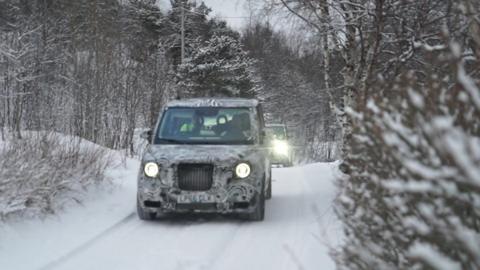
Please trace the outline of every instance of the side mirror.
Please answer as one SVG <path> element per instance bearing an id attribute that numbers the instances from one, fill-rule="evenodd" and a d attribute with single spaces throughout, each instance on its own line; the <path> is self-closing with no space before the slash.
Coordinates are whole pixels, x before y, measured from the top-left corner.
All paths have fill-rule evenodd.
<path id="1" fill-rule="evenodd" d="M 140 138 L 144 139 L 148 141 L 150 144 L 152 137 L 152 130 L 149 129 L 145 131 L 140 134 Z"/>

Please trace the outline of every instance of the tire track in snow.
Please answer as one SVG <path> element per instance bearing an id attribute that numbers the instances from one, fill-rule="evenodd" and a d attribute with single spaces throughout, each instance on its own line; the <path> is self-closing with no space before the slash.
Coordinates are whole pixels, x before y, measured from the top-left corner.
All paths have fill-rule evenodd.
<path id="1" fill-rule="evenodd" d="M 302 262 L 300 257 L 303 253 L 306 248 L 305 241 L 306 235 L 302 232 L 305 228 L 305 224 L 299 220 L 308 219 L 308 213 L 306 210 L 309 195 L 307 191 L 307 178 L 304 171 L 299 169 L 299 167 L 295 167 L 290 169 L 297 171 L 295 175 L 297 175 L 299 185 L 296 186 L 297 190 L 296 191 L 297 197 L 296 204 L 293 208 L 294 220 L 291 230 L 292 230 L 291 234 L 295 236 L 293 241 L 290 239 L 282 244 L 282 250 L 286 253 L 285 261 L 283 267 L 285 269 L 292 269 L 292 266 L 299 270 L 304 270 L 305 268 Z"/>
<path id="2" fill-rule="evenodd" d="M 290 246 L 284 243 L 283 248 L 296 267 L 296 269 L 300 270 L 304 270 L 305 269 L 301 261 Z"/>
<path id="3" fill-rule="evenodd" d="M 212 250 L 211 254 L 206 263 L 207 263 L 207 268 L 205 269 L 215 269 L 215 267 L 222 256 L 227 253 L 227 251 L 231 249 L 231 247 L 235 244 L 234 239 L 238 236 L 240 231 L 241 231 L 242 225 L 247 221 L 243 221 L 243 222 L 236 224 L 234 228 L 231 229 L 231 233 L 230 231 L 223 240 L 221 244 L 217 246 L 215 250 Z"/>
<path id="4" fill-rule="evenodd" d="M 54 260 L 42 267 L 37 270 L 49 270 L 54 269 L 66 262 L 71 258 L 80 253 L 86 250 L 92 246 L 97 242 L 120 228 L 131 221 L 136 217 L 136 213 L 132 212 L 132 213 L 122 219 L 118 222 L 108 228 L 95 236 L 81 245 L 75 248 L 69 252 Z"/>
<path id="5" fill-rule="evenodd" d="M 299 185 L 299 181 L 303 181 L 303 174 L 300 174 L 298 181 L 290 178 L 293 168 L 286 169 L 275 170 L 273 182 L 274 191 L 272 200 L 267 202 L 267 212 L 264 221 L 258 223 L 247 222 L 241 223 L 239 229 L 223 250 L 208 267 L 203 269 L 216 270 L 221 270 L 226 269 L 224 265 L 230 265 L 229 269 L 299 269 L 304 269 L 304 267 L 292 258 L 291 254 L 285 249 L 286 245 L 298 243 L 292 241 L 299 237 L 301 227 L 298 221 L 303 219 L 306 214 L 304 196 L 305 189 Z M 273 262 L 271 260 L 271 253 L 277 254 Z M 292 197 L 296 198 L 293 204 L 287 200 Z M 239 259 L 240 255 L 244 259 Z"/>
<path id="6" fill-rule="evenodd" d="M 217 242 L 215 244 L 202 260 L 194 261 L 182 261 L 180 260 L 176 262 L 177 264 L 175 270 L 202 270 L 206 269 L 210 270 L 215 269 L 213 266 L 233 244 L 233 240 L 238 234 L 241 228 L 241 225 L 245 222 L 239 222 L 233 226 L 228 226 L 226 231 L 222 232 L 223 237 Z M 194 238 L 195 231 L 191 231 L 187 233 L 189 234 L 183 236 L 187 238 L 182 238 L 178 241 L 175 249 L 191 241 L 192 237 Z M 226 224 L 220 224 L 219 229 L 223 229 Z M 213 225 L 216 227 L 219 225 L 209 224 L 205 224 L 209 226 Z"/>

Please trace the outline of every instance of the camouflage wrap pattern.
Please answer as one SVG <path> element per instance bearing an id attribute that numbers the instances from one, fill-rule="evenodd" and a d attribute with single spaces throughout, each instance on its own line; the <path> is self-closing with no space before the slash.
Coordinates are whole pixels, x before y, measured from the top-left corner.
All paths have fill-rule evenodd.
<path id="1" fill-rule="evenodd" d="M 224 99 L 216 99 L 198 98 L 196 99 L 178 100 L 170 101 L 166 106 L 166 108 L 171 107 L 229 107 L 233 108 L 238 107 L 244 107 L 255 108 L 259 104 L 257 100 L 249 99 L 234 98 Z"/>
<path id="2" fill-rule="evenodd" d="M 234 208 L 233 203 L 249 203 L 254 202 L 256 197 L 267 188 L 263 184 L 268 185 L 270 163 L 267 157 L 268 153 L 267 147 L 261 145 L 259 138 L 259 126 L 255 108 L 258 104 L 257 100 L 237 99 L 192 99 L 172 101 L 164 108 L 175 107 L 250 107 L 250 115 L 253 144 L 249 145 L 217 145 L 163 144 L 149 145 L 144 153 L 138 177 L 138 200 L 142 202 L 147 201 L 160 202 L 160 209 L 149 209 L 167 212 L 178 212 L 182 211 L 175 206 L 188 203 L 217 205 L 212 209 L 204 209 L 195 211 L 228 213 L 235 212 L 251 212 L 255 205 L 251 205 L 247 208 Z M 181 190 L 178 186 L 178 168 L 179 164 L 211 164 L 213 168 L 213 180 L 211 189 L 204 191 L 189 191 Z M 248 163 L 251 168 L 250 175 L 243 179 L 237 178 L 234 173 L 236 165 L 242 162 Z M 143 168 L 147 162 L 153 162 L 159 165 L 159 175 L 155 178 L 150 178 L 144 175 Z M 157 133 L 156 129 L 153 134 Z"/>
<path id="3" fill-rule="evenodd" d="M 139 201 L 155 201 L 162 202 L 162 211 L 175 211 L 175 203 L 218 203 L 218 212 L 232 212 L 231 205 L 235 202 L 251 202 L 256 195 L 262 192 L 262 181 L 270 177 L 266 166 L 264 149 L 251 145 L 237 145 L 233 146 L 215 145 L 150 145 L 145 152 L 138 179 Z M 184 191 L 179 189 L 176 182 L 177 176 L 177 168 L 178 164 L 213 164 L 213 179 L 212 188 L 207 191 Z M 247 162 L 251 167 L 251 173 L 247 178 L 241 179 L 236 178 L 234 173 L 235 167 L 239 162 Z M 144 175 L 143 166 L 148 162 L 156 162 L 161 170 L 156 178 L 149 178 Z M 188 197 L 193 195 L 195 201 Z"/>

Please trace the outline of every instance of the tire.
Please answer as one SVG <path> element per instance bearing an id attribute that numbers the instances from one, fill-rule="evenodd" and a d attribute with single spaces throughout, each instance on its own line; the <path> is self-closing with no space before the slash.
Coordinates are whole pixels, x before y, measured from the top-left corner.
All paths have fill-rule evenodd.
<path id="1" fill-rule="evenodd" d="M 271 179 L 269 185 L 269 186 L 266 191 L 265 199 L 268 200 L 270 200 L 272 197 L 272 186 Z"/>
<path id="2" fill-rule="evenodd" d="M 265 199 L 267 199 L 268 200 L 272 198 L 272 181 L 271 168 L 270 168 L 269 185 L 266 191 Z"/>
<path id="3" fill-rule="evenodd" d="M 254 211 L 251 213 L 247 214 L 246 218 L 250 221 L 262 221 L 264 220 L 265 210 L 265 192 L 261 192 L 258 195 L 258 201 Z M 263 183 L 262 191 L 264 190 L 264 187 L 265 183 Z"/>
<path id="4" fill-rule="evenodd" d="M 151 212 L 141 207 L 140 203 L 137 198 L 137 213 L 138 217 L 142 220 L 153 220 L 156 218 L 156 214 L 155 212 Z"/>

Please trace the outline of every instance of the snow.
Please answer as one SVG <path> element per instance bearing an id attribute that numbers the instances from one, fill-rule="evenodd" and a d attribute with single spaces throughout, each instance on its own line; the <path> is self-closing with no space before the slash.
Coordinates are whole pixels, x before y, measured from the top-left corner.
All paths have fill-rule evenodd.
<path id="1" fill-rule="evenodd" d="M 458 128 L 453 125 L 453 119 L 445 117 L 438 117 L 433 120 L 433 127 L 440 132 L 445 132 L 440 143 L 442 147 L 448 152 L 456 163 L 458 168 L 463 169 L 463 171 L 469 178 L 474 180 L 476 185 L 480 187 L 480 171 L 477 164 L 479 162 L 471 158 L 473 155 L 470 149 L 475 150 L 474 145 L 478 144 L 478 139 L 472 136 L 465 135 L 464 131 Z"/>
<path id="2" fill-rule="evenodd" d="M 448 47 L 443 44 L 433 45 L 429 45 L 428 43 L 424 42 L 417 41 L 413 41 L 413 44 L 414 48 L 422 48 L 426 51 L 428 52 L 441 51 L 446 49 Z"/>
<path id="3" fill-rule="evenodd" d="M 95 237 L 101 232 L 109 228 L 114 220 L 119 220 L 132 213 L 135 200 L 132 199 L 139 162 L 135 160 L 127 159 L 125 168 L 119 167 L 113 168 L 108 172 L 108 176 L 114 177 L 117 185 L 113 187 L 105 186 L 90 190 L 88 194 L 83 198 L 84 203 L 80 206 L 72 207 L 71 211 L 62 213 L 58 215 L 49 217 L 43 220 L 35 220 L 11 223 L 0 225 L 0 264 L 3 269 L 36 269 L 55 260 L 89 240 Z"/>
<path id="4" fill-rule="evenodd" d="M 476 108 L 480 110 L 480 90 L 477 86 L 473 79 L 467 74 L 463 65 L 458 65 L 458 75 L 457 73 L 459 83 L 463 86 L 465 90 L 470 96 L 474 105 L 476 106 Z"/>
<path id="5" fill-rule="evenodd" d="M 427 235 L 432 232 L 431 231 L 430 227 L 423 221 L 419 218 L 414 216 L 408 216 L 403 219 L 403 225 L 408 228 L 412 228 L 415 231 L 421 235 Z"/>
<path id="6" fill-rule="evenodd" d="M 99 183 L 108 181 L 103 176 L 104 169 L 108 167 L 109 158 L 107 149 L 86 140 L 51 132 L 27 131 L 22 131 L 23 139 L 0 143 L 0 219 L 7 220 L 23 217 L 42 217 L 47 214 L 55 212 L 66 204 L 76 201 L 81 201 L 86 189 Z"/>
<path id="7" fill-rule="evenodd" d="M 425 105 L 425 102 L 423 96 L 414 90 L 410 88 L 409 90 L 408 88 L 408 94 L 411 101 L 414 106 L 419 109 L 423 109 Z"/>
<path id="8" fill-rule="evenodd" d="M 451 260 L 446 256 L 440 252 L 436 250 L 430 245 L 422 243 L 416 242 L 410 249 L 410 256 L 416 258 L 425 262 L 431 266 L 435 269 L 444 270 L 458 270 L 462 269 L 459 264 Z"/>
<path id="9" fill-rule="evenodd" d="M 92 190 L 84 204 L 42 221 L 36 220 L 0 226 L 0 264 L 3 269 L 183 269 L 250 269 L 334 269 L 335 265 L 329 254 L 330 249 L 338 246 L 342 238 L 341 225 L 334 215 L 332 205 L 335 194 L 334 182 L 337 163 L 322 163 L 290 168 L 273 168 L 273 198 L 267 202 L 266 216 L 264 222 L 248 222 L 229 217 L 200 216 L 179 217 L 151 222 L 141 221 L 135 215 L 136 178 L 139 161 L 127 158 L 125 167 L 118 167 L 109 171 L 109 176 L 114 179 L 115 189 Z"/>
<path id="10" fill-rule="evenodd" d="M 373 113 L 378 114 L 379 114 L 381 110 L 378 107 L 375 103 L 375 101 L 371 99 L 369 99 L 367 103 L 367 108 L 371 110 Z"/>
<path id="11" fill-rule="evenodd" d="M 201 98 L 192 98 L 190 99 L 174 100 L 169 102 L 165 107 L 207 107 L 205 106 L 212 107 L 255 107 L 258 105 L 258 101 L 254 99 L 236 98 L 213 98 L 209 99 Z"/>

